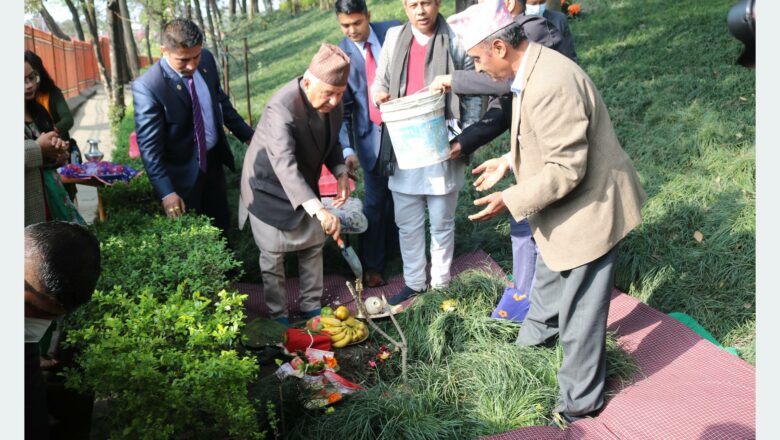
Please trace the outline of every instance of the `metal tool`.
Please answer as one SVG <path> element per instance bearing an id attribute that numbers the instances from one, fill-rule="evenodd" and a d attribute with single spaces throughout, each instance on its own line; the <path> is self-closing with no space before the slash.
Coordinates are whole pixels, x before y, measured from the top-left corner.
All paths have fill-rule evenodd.
<path id="1" fill-rule="evenodd" d="M 342 239 L 340 237 L 337 241 L 337 243 L 343 256 L 347 262 L 355 276 L 362 281 L 363 274 L 363 270 L 362 265 L 354 249 L 350 246 L 346 246 Z"/>

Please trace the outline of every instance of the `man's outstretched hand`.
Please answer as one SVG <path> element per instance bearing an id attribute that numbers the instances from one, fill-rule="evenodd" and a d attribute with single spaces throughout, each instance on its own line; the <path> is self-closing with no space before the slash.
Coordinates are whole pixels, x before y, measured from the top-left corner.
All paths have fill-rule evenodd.
<path id="1" fill-rule="evenodd" d="M 479 212 L 468 217 L 472 221 L 483 221 L 492 218 L 506 210 L 506 206 L 504 203 L 501 192 L 496 192 L 484 197 L 474 200 L 474 205 L 479 206 L 487 205 L 484 209 Z"/>

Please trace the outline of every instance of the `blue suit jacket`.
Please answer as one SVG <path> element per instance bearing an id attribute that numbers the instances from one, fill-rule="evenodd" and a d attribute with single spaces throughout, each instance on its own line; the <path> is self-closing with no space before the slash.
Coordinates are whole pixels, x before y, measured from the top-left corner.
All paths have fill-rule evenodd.
<path id="1" fill-rule="evenodd" d="M 342 148 L 354 148 L 364 172 L 368 172 L 373 169 L 377 158 L 371 141 L 370 132 L 369 105 L 367 97 L 367 91 L 370 85 L 366 84 L 365 59 L 352 41 L 345 37 L 338 45 L 350 58 L 350 70 L 348 80 L 348 86 L 343 96 L 344 110 L 344 118 L 339 134 L 339 138 Z M 372 22 L 370 25 L 377 37 L 381 45 L 384 45 L 385 34 L 389 28 L 401 24 L 397 21 L 388 21 L 384 22 Z"/>
<path id="2" fill-rule="evenodd" d="M 169 66 L 163 66 L 160 60 L 145 73 L 133 82 L 134 114 L 138 145 L 146 171 L 155 190 L 160 198 L 174 192 L 185 199 L 190 193 L 199 173 L 190 95 L 184 82 Z M 198 68 L 209 89 L 218 138 L 213 150 L 221 163 L 235 171 L 235 160 L 230 149 L 222 125 L 227 126 L 242 142 L 251 139 L 253 131 L 232 106 L 221 87 L 216 64 L 213 55 L 204 47 Z M 218 162 L 207 166 L 219 166 Z"/>

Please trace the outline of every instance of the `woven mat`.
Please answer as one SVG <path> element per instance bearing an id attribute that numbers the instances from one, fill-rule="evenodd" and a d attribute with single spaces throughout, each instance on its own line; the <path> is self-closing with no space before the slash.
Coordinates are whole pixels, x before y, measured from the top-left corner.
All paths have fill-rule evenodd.
<path id="1" fill-rule="evenodd" d="M 755 438 L 755 371 L 754 367 L 703 339 L 683 324 L 625 294 L 615 291 L 611 301 L 608 323 L 610 330 L 616 332 L 620 343 L 631 355 L 641 370 L 634 383 L 621 391 L 609 401 L 598 417 L 575 422 L 565 431 L 552 427 L 528 427 L 484 438 L 492 440 L 599 439 L 699 439 L 703 440 Z"/>
<path id="2" fill-rule="evenodd" d="M 333 306 L 346 305 L 352 313 L 356 313 L 356 306 L 350 293 L 345 284 L 348 279 L 340 275 L 325 275 L 323 281 L 323 294 L 321 300 L 323 306 Z M 451 267 L 452 277 L 466 270 L 479 268 L 487 270 L 499 276 L 504 276 L 504 272 L 488 254 L 481 250 L 455 258 Z M 262 284 L 236 283 L 231 287 L 249 296 L 245 303 L 249 320 L 259 316 L 268 317 L 269 313 L 265 303 Z M 402 289 L 404 285 L 402 274 L 388 280 L 385 286 L 374 288 L 365 288 L 363 294 L 364 298 L 384 295 L 388 298 L 392 297 Z M 286 281 L 287 298 L 292 319 L 300 318 L 301 314 L 298 304 L 299 290 L 299 278 L 291 278 Z M 415 298 L 403 302 L 404 306 L 408 306 Z"/>

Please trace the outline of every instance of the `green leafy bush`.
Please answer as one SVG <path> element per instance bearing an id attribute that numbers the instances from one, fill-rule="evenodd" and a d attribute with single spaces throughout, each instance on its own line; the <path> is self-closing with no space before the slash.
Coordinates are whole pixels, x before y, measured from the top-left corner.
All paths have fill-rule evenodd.
<path id="1" fill-rule="evenodd" d="M 225 272 L 237 269 L 240 264 L 233 257 L 218 229 L 210 224 L 209 218 L 202 216 L 186 215 L 174 220 L 159 216 L 151 217 L 142 213 L 129 211 L 95 226 L 101 245 L 103 270 L 98 286 L 100 290 L 109 291 L 115 286 L 121 286 L 130 292 L 148 289 L 158 295 L 187 280 L 188 292 L 200 291 L 211 295 L 226 287 L 230 281 Z"/>
<path id="2" fill-rule="evenodd" d="M 254 408 L 248 396 L 248 384 L 257 376 L 257 366 L 253 358 L 239 356 L 233 348 L 243 322 L 243 302 L 245 295 L 220 291 L 215 302 L 197 292 L 189 296 L 183 283 L 174 291 L 164 293 L 147 289 L 140 292 L 117 287 L 109 291 L 97 291 L 89 305 L 72 315 L 76 321 L 90 323 L 69 330 L 67 343 L 81 348 L 77 358 L 78 368 L 65 370 L 66 385 L 83 392 L 94 392 L 97 399 L 105 399 L 110 415 L 110 437 L 118 439 L 157 439 L 260 438 Z"/>

